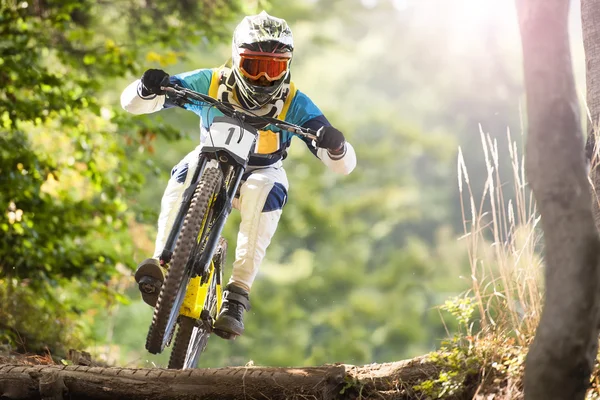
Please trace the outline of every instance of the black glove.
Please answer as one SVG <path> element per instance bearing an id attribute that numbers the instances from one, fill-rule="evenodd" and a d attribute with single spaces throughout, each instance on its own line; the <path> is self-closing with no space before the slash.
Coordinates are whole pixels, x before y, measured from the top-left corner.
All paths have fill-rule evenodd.
<path id="1" fill-rule="evenodd" d="M 153 94 L 160 95 L 164 94 L 164 91 L 160 90 L 161 86 L 164 86 L 165 81 L 168 80 L 169 76 L 165 71 L 158 69 L 147 69 L 141 78 L 142 87 L 141 85 L 141 96 L 148 96 Z"/>
<path id="2" fill-rule="evenodd" d="M 331 126 L 324 126 L 319 129 L 317 133 L 316 146 L 321 148 L 325 148 L 333 152 L 337 152 L 342 150 L 345 142 L 345 138 L 342 132 Z"/>

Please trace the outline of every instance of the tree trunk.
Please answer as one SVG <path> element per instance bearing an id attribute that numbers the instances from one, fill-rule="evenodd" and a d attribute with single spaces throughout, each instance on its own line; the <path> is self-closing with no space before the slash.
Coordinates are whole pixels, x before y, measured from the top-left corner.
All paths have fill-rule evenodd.
<path id="1" fill-rule="evenodd" d="M 247 367 L 212 369 L 174 370 L 158 369 L 110 368 L 76 366 L 28 366 L 4 365 L 0 368 L 0 398 L 10 400 L 43 399 L 98 399 L 115 400 L 122 399 L 137 400 L 152 399 L 156 400 L 173 399 L 256 399 L 260 398 L 275 399 L 299 398 L 332 399 L 340 391 L 344 384 L 345 370 L 343 366 L 332 366 L 308 368 L 263 368 Z"/>
<path id="2" fill-rule="evenodd" d="M 526 147 L 526 162 L 527 176 L 540 211 L 545 243 L 546 289 L 545 304 L 538 329 L 526 360 L 525 377 L 525 395 L 527 399 L 583 399 L 589 384 L 589 379 L 597 349 L 598 294 L 598 268 L 600 243 L 593 219 L 590 194 L 586 177 L 584 152 L 582 147 L 583 139 L 571 61 L 568 32 L 568 18 L 569 0 L 517 0 L 522 41 L 529 128 Z"/>
<path id="3" fill-rule="evenodd" d="M 413 386 L 426 380 L 437 379 L 443 367 L 425 357 L 383 364 L 373 364 L 365 366 L 337 365 L 306 368 L 270 368 L 246 367 L 184 370 L 113 368 L 78 366 L 0 364 L 0 398 L 8 400 L 45 399 L 59 400 L 66 399 L 74 400 L 85 399 L 95 400 L 144 399 L 162 400 L 215 399 L 235 400 L 262 399 L 338 399 L 342 400 L 360 398 L 407 400 L 424 397 L 414 390 Z M 454 399 L 472 398 L 479 387 L 479 382 L 474 375 L 459 396 L 450 397 Z"/>
<path id="4" fill-rule="evenodd" d="M 590 175 L 592 183 L 592 207 L 596 226 L 600 231 L 600 170 L 598 167 L 600 164 L 599 152 L 597 147 L 598 139 L 598 130 L 600 119 L 600 0 L 581 0 L 581 9 L 583 36 L 586 64 L 586 68 L 587 106 L 589 111 L 588 132 L 588 137 L 586 147 L 587 156 L 590 161 L 591 168 Z"/>

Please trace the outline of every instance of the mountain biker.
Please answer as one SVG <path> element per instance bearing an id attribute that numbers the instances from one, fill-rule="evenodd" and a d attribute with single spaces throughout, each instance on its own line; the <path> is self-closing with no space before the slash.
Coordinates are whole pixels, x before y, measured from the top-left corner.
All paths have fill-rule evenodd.
<path id="1" fill-rule="evenodd" d="M 291 80 L 290 67 L 294 50 L 292 33 L 285 20 L 270 16 L 264 11 L 259 14 L 245 17 L 234 31 L 232 45 L 232 59 L 224 65 L 213 69 L 200 69 L 172 76 L 159 69 L 148 69 L 139 80 L 134 81 L 121 93 L 122 108 L 133 114 L 150 113 L 175 106 L 160 88 L 167 79 L 172 83 L 209 95 L 221 101 L 233 103 L 255 114 L 272 117 L 318 131 L 316 141 L 301 138 L 312 153 L 334 172 L 348 175 L 356 165 L 355 151 L 340 131 L 333 127 L 309 97 L 297 89 Z M 215 323 L 215 333 L 228 339 L 244 333 L 243 312 L 250 307 L 249 292 L 282 213 L 282 209 L 287 200 L 288 181 L 282 163 L 294 135 L 269 125 L 261 131 L 240 188 L 239 196 L 233 204 L 242 213 L 237 241 L 236 254 L 231 277 L 224 291 L 222 309 Z M 197 158 L 201 144 L 174 167 L 162 199 L 154 257 L 141 261 L 135 274 L 144 301 L 154 307 L 165 275 L 159 259 L 181 201 L 189 164 Z M 197 113 L 205 126 L 209 108 L 193 105 L 184 108 Z"/>

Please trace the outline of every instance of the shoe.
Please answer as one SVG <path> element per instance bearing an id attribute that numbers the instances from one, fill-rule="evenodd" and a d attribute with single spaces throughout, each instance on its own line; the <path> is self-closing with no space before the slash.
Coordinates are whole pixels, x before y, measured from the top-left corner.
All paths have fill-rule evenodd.
<path id="1" fill-rule="evenodd" d="M 223 300 L 222 309 L 214 324 L 213 330 L 216 335 L 226 339 L 234 339 L 239 336 L 244 332 L 243 316 L 243 312 L 250 309 L 249 295 L 248 291 L 233 284 L 228 284 L 225 288 L 223 295 Z"/>
<path id="2" fill-rule="evenodd" d="M 154 308 L 159 296 L 160 290 L 164 281 L 164 275 L 163 270 L 160 266 L 159 261 L 153 258 L 148 258 L 139 264 L 134 276 L 142 296 L 143 301 Z"/>

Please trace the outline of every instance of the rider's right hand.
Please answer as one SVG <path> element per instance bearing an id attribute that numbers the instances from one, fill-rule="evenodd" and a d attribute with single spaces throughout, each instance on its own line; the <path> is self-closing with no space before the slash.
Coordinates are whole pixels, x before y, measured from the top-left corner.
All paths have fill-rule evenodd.
<path id="1" fill-rule="evenodd" d="M 147 69 L 141 78 L 142 87 L 141 85 L 141 96 L 148 96 L 153 94 L 160 95 L 164 94 L 164 91 L 161 90 L 161 84 L 165 79 L 169 77 L 169 74 L 162 70 L 158 69 Z"/>

